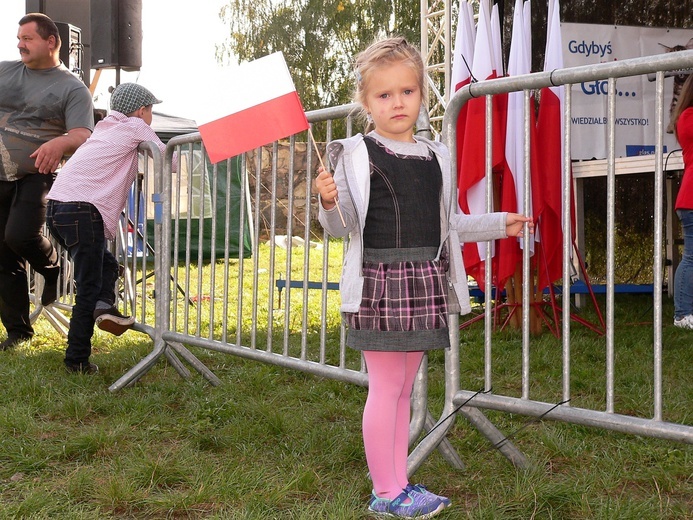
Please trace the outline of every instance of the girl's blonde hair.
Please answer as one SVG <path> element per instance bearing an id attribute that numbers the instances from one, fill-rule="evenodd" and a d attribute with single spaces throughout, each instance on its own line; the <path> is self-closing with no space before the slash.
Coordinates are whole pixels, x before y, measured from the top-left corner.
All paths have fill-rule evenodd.
<path id="1" fill-rule="evenodd" d="M 423 101 L 425 104 L 426 92 L 424 78 L 424 66 L 420 51 L 415 47 L 407 42 L 404 37 L 392 37 L 375 42 L 362 52 L 357 55 L 354 62 L 356 81 L 356 86 L 353 99 L 363 107 L 365 105 L 369 80 L 378 68 L 402 62 L 410 66 L 416 73 Z"/>

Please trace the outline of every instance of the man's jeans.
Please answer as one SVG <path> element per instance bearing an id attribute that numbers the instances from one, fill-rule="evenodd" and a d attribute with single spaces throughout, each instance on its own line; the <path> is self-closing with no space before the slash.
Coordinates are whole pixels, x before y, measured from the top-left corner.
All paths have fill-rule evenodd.
<path id="1" fill-rule="evenodd" d="M 681 222 L 684 245 L 682 258 L 675 272 L 674 285 L 675 318 L 680 319 L 687 315 L 693 315 L 693 210 L 684 209 L 680 209 L 676 211 Z"/>
<path id="2" fill-rule="evenodd" d="M 71 364 L 87 363 L 91 352 L 91 338 L 93 334 L 95 321 L 93 316 L 97 301 L 103 301 L 112 305 L 115 301 L 115 286 L 118 276 L 118 265 L 114 256 L 107 248 L 102 217 L 96 207 L 87 202 L 61 202 L 49 200 L 48 204 L 46 222 L 52 234 L 69 253 L 73 263 L 73 272 L 76 285 L 76 296 L 69 328 L 65 362 Z"/>
<path id="3" fill-rule="evenodd" d="M 27 261 L 35 271 L 46 277 L 51 272 L 56 274 L 59 267 L 57 253 L 50 242 L 42 233 L 45 220 L 46 204 L 45 197 L 52 185 L 54 176 L 46 174 L 29 174 L 15 181 L 0 181 L 0 317 L 7 331 L 8 337 L 24 338 L 33 336 L 33 330 L 30 320 L 30 303 L 26 265 Z M 54 279 L 58 276 L 50 276 Z"/>

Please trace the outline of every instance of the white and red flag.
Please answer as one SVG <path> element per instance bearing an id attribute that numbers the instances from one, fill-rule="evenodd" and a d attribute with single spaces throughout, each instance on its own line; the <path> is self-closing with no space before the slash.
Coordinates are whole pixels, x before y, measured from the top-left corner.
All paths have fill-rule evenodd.
<path id="1" fill-rule="evenodd" d="M 517 207 L 516 212 L 537 216 L 541 211 L 541 197 L 535 194 L 540 187 L 532 185 L 531 173 L 533 169 L 530 162 L 530 171 L 526 171 L 524 151 L 526 138 L 524 130 L 524 119 L 525 113 L 524 92 L 518 91 L 509 93 L 508 98 L 505 152 L 507 171 L 511 173 L 514 180 Z M 516 0 L 513 21 L 513 26 L 508 71 L 509 76 L 525 75 L 531 73 L 531 57 L 528 53 L 531 45 L 528 41 L 530 37 L 526 32 L 524 6 L 524 0 Z M 534 144 L 532 140 L 535 124 L 533 105 L 533 99 L 530 97 L 530 156 Z M 526 176 L 530 185 L 531 198 L 529 207 L 525 209 L 523 188 Z"/>
<path id="2" fill-rule="evenodd" d="M 455 92 L 470 83 L 471 78 L 476 32 L 473 9 L 472 5 L 466 0 L 459 0 L 459 16 L 456 30 L 455 47 L 454 45 L 451 78 L 451 90 Z M 468 107 L 466 102 L 460 109 L 456 125 L 456 141 L 457 159 L 458 191 L 460 175 L 459 167 L 461 155 L 464 145 L 464 138 Z"/>
<path id="3" fill-rule="evenodd" d="M 476 35 L 476 29 L 474 25 L 473 14 L 473 6 L 466 0 L 459 0 L 459 17 L 457 25 L 452 64 L 451 79 L 451 85 L 454 92 L 470 83 L 474 52 L 474 43 Z"/>
<path id="4" fill-rule="evenodd" d="M 521 91 L 508 93 L 507 102 L 505 148 L 505 164 L 500 189 L 500 211 L 524 213 L 524 195 L 523 190 L 525 174 L 524 147 L 525 142 L 524 125 L 524 93 Z M 516 76 L 530 72 L 530 65 L 527 53 L 527 41 L 525 31 L 523 0 L 516 0 L 514 6 L 511 42 L 508 66 L 508 76 Z M 522 257 L 519 240 L 515 238 L 510 238 L 499 241 L 499 257 L 496 271 L 499 287 L 503 287 L 508 279 L 513 276 Z"/>
<path id="5" fill-rule="evenodd" d="M 220 112 L 229 115 L 198 125 L 202 140 L 211 161 L 215 163 L 308 129 L 309 125 L 282 53 L 277 52 L 252 61 L 241 64 L 238 68 L 238 80 L 229 86 L 224 100 L 220 101 Z"/>
<path id="6" fill-rule="evenodd" d="M 490 26 L 491 32 L 491 38 L 494 61 L 494 69 L 497 77 L 503 77 L 505 73 L 503 64 L 502 43 L 501 28 L 499 10 L 498 4 L 494 3 L 491 12 L 491 22 Z"/>
<path id="7" fill-rule="evenodd" d="M 458 151 L 458 200 L 461 210 L 468 214 L 482 214 L 487 212 L 486 201 L 487 183 L 485 177 L 485 159 L 486 139 L 492 139 L 492 151 L 491 168 L 497 168 L 503 164 L 503 138 L 501 108 L 498 103 L 494 102 L 492 135 L 487 137 L 485 128 L 485 96 L 467 101 L 467 114 L 465 123 L 463 148 Z M 491 21 L 485 2 L 481 2 L 476 32 L 472 72 L 474 80 L 485 80 L 497 77 L 492 38 Z M 485 267 L 486 242 L 465 244 L 463 252 L 466 272 L 483 287 Z"/>
<path id="8" fill-rule="evenodd" d="M 538 161 L 545 204 L 545 208 L 536 224 L 540 239 L 538 259 L 539 282 L 538 287 L 542 289 L 562 277 L 563 241 L 563 192 L 565 188 L 562 183 L 563 151 L 564 86 L 542 88 L 541 93 L 537 129 L 538 137 L 542 145 Z M 563 68 L 559 0 L 550 0 L 547 27 L 547 38 L 545 55 L 544 70 L 548 71 Z M 571 227 L 574 237 L 574 208 L 571 195 Z"/>

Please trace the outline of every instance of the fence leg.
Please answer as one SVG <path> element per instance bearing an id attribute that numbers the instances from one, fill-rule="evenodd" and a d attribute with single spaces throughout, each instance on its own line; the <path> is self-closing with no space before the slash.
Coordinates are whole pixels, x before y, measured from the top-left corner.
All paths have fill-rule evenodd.
<path id="1" fill-rule="evenodd" d="M 463 467 L 461 459 L 458 461 L 446 436 L 458 413 L 462 414 L 470 423 L 508 458 L 515 467 L 522 468 L 529 468 L 529 463 L 523 454 L 510 442 L 502 434 L 479 409 L 465 405 L 467 401 L 457 402 L 460 384 L 459 321 L 459 314 L 449 314 L 449 328 L 451 347 L 445 353 L 446 379 L 446 392 L 445 403 L 441 417 L 437 423 L 429 428 L 429 432 L 413 450 L 408 459 L 408 475 L 413 474 L 428 456 L 445 441 L 441 451 L 446 458 L 451 456 L 451 464 L 455 467 Z"/>
<path id="2" fill-rule="evenodd" d="M 55 329 L 59 333 L 64 337 L 66 337 L 69 329 L 69 319 L 56 309 L 51 307 L 44 307 L 40 306 L 30 315 L 30 320 L 32 324 L 40 317 L 44 317 Z"/>
<path id="3" fill-rule="evenodd" d="M 154 340 L 154 349 L 108 388 L 111 392 L 115 392 L 123 388 L 132 386 L 145 374 L 151 369 L 161 356 L 165 356 L 174 369 L 185 379 L 190 379 L 190 372 L 176 355 L 177 354 L 194 367 L 207 381 L 216 386 L 222 383 L 220 379 L 214 374 L 185 347 L 181 344 L 176 342 L 169 343 L 162 339 L 155 339 L 155 331 L 152 327 L 142 324 L 136 323 L 133 329 L 147 334 Z"/>
<path id="4" fill-rule="evenodd" d="M 155 342 L 155 348 L 148 355 L 143 358 L 133 367 L 109 387 L 110 392 L 114 392 L 126 387 L 131 386 L 141 378 L 156 362 L 160 356 L 164 354 L 164 350 L 168 348 L 165 342 L 161 341 Z"/>
<path id="5" fill-rule="evenodd" d="M 429 429 L 429 432 L 414 449 L 410 454 L 408 458 L 408 475 L 413 475 L 425 460 L 441 443 L 445 438 L 447 432 L 454 422 L 454 413 L 450 414 L 443 411 L 444 420 L 437 423 Z"/>
<path id="6" fill-rule="evenodd" d="M 169 362 L 174 368 L 184 379 L 188 380 L 191 376 L 191 372 L 189 371 L 178 357 L 173 349 L 170 348 L 170 344 L 167 344 L 167 348 L 164 349 L 163 353 L 166 358 Z"/>
<path id="7" fill-rule="evenodd" d="M 30 292 L 29 295 L 30 302 L 34 303 L 34 309 L 29 316 L 30 322 L 33 324 L 42 316 L 46 318 L 56 330 L 56 331 L 66 338 L 69 327 L 69 319 L 67 318 L 54 307 L 64 305 L 57 302 L 47 307 L 42 306 L 39 301 L 40 298 L 35 295 L 34 293 Z M 65 306 L 66 310 L 71 310 L 71 306 Z"/>
<path id="8" fill-rule="evenodd" d="M 447 438 L 443 438 L 437 448 L 446 461 L 455 469 L 464 470 L 465 466 L 461 458 L 450 442 Z M 436 422 L 432 414 L 428 413 L 426 422 L 426 426 L 430 432 L 430 430 L 435 427 Z"/>
<path id="9" fill-rule="evenodd" d="M 434 425 L 432 416 L 429 433 L 417 446 L 408 457 L 408 474 L 412 475 L 435 449 L 440 449 L 441 453 L 452 466 L 458 469 L 464 469 L 464 464 L 446 438 L 446 434 L 454 422 L 456 413 L 460 413 L 483 435 L 494 445 L 499 445 L 498 449 L 516 468 L 527 469 L 530 465 L 524 454 L 517 449 L 510 441 L 505 441 L 505 437 L 479 409 L 465 406 L 454 413 L 443 413 L 444 419 Z"/>
<path id="10" fill-rule="evenodd" d="M 419 371 L 415 380 L 411 399 L 412 407 L 412 413 L 410 427 L 410 447 L 417 438 L 419 438 L 424 429 L 429 432 L 435 428 L 435 420 L 427 407 L 428 397 L 428 355 L 424 353 Z M 448 440 L 444 438 L 440 441 L 437 447 L 445 459 L 456 469 L 464 469 L 464 464 L 459 456 Z"/>
<path id="11" fill-rule="evenodd" d="M 180 355 L 202 375 L 211 385 L 217 386 L 221 384 L 221 380 L 210 370 L 195 356 L 182 344 L 177 342 L 168 342 L 168 345 Z"/>
<path id="12" fill-rule="evenodd" d="M 521 469 L 525 469 L 531 467 L 524 454 L 509 441 L 506 438 L 479 409 L 465 406 L 460 409 L 460 412 L 483 435 L 495 446 L 497 445 L 500 452 L 516 467 Z"/>

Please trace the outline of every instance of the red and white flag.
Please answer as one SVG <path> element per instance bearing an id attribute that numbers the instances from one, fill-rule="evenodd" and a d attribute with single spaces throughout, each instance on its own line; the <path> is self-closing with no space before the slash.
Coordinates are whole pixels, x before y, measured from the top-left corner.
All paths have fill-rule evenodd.
<path id="1" fill-rule="evenodd" d="M 220 112 L 229 115 L 198 125 L 201 137 L 211 162 L 215 163 L 308 129 L 309 125 L 282 53 L 276 52 L 253 61 L 240 64 L 237 73 L 238 81 L 229 85 L 225 99 L 221 101 Z"/>
<path id="2" fill-rule="evenodd" d="M 563 241 L 563 193 L 564 187 L 562 182 L 564 126 L 563 126 L 564 86 L 542 88 L 541 93 L 537 129 L 538 137 L 542 143 L 539 160 L 545 208 L 537 222 L 537 229 L 540 235 L 539 274 L 539 288 L 542 289 L 562 277 Z M 550 0 L 547 27 L 547 37 L 544 70 L 548 71 L 563 68 L 562 39 L 560 21 L 560 8 L 558 0 Z M 574 208 L 571 196 L 571 227 L 574 237 Z"/>
<path id="3" fill-rule="evenodd" d="M 499 10 L 498 4 L 494 3 L 491 12 L 491 37 L 494 61 L 494 69 L 497 77 L 503 77 L 505 73 L 503 64 L 502 43 L 501 28 Z"/>
<path id="4" fill-rule="evenodd" d="M 474 50 L 474 43 L 476 35 L 476 29 L 474 25 L 474 15 L 472 5 L 466 0 L 459 0 L 459 16 L 456 31 L 455 45 L 453 53 L 451 80 L 451 91 L 455 92 L 470 83 L 471 78 Z M 464 138 L 468 107 L 466 102 L 460 109 L 456 125 L 456 140 L 457 160 L 458 190 L 459 190 L 461 155 L 464 145 Z"/>
<path id="5" fill-rule="evenodd" d="M 486 204 L 485 153 L 486 146 L 485 115 L 485 97 L 472 99 L 467 102 L 467 115 L 465 123 L 463 148 L 458 151 L 458 199 L 461 210 L 468 214 L 482 214 L 487 212 Z M 481 2 L 476 32 L 472 72 L 472 76 L 477 80 L 495 79 L 497 67 L 495 65 L 490 17 L 486 6 L 487 2 Z M 486 242 L 465 244 L 463 252 L 467 274 L 475 278 L 479 285 L 483 286 L 485 268 Z M 500 107 L 494 102 L 493 120 L 492 147 L 491 167 L 496 168 L 503 164 L 503 133 Z"/>
<path id="6" fill-rule="evenodd" d="M 534 193 L 534 189 L 540 187 L 531 185 L 531 171 L 526 171 L 524 153 L 525 143 L 524 120 L 524 92 L 511 92 L 508 97 L 507 119 L 505 149 L 506 164 L 514 180 L 517 205 L 517 212 L 537 215 L 537 209 L 533 210 L 533 201 L 541 197 L 532 197 L 528 208 L 524 207 L 523 189 L 525 177 L 529 177 L 530 187 L 530 193 Z M 508 71 L 508 76 L 517 76 L 531 73 L 531 55 L 527 54 L 530 46 L 525 28 L 523 0 L 516 0 L 513 18 L 513 26 Z M 531 135 L 534 125 L 533 117 L 529 128 Z M 530 106 L 530 118 L 534 114 Z"/>
<path id="7" fill-rule="evenodd" d="M 524 129 L 524 92 L 510 92 L 507 99 L 505 154 L 505 165 L 500 188 L 500 211 L 524 213 L 524 184 L 525 172 L 524 149 L 525 140 Z M 511 42 L 508 66 L 508 76 L 516 76 L 528 73 L 530 68 L 527 52 L 523 6 L 523 0 L 516 0 L 513 13 L 513 20 Z M 513 276 L 522 257 L 519 240 L 513 237 L 499 241 L 499 258 L 496 270 L 498 287 L 503 287 L 508 279 Z"/>
<path id="8" fill-rule="evenodd" d="M 454 46 L 451 76 L 451 84 L 453 92 L 458 90 L 470 82 L 474 51 L 474 43 L 476 35 L 476 29 L 474 25 L 473 14 L 473 6 L 466 0 L 459 0 L 459 17 L 456 30 L 455 47 Z"/>

